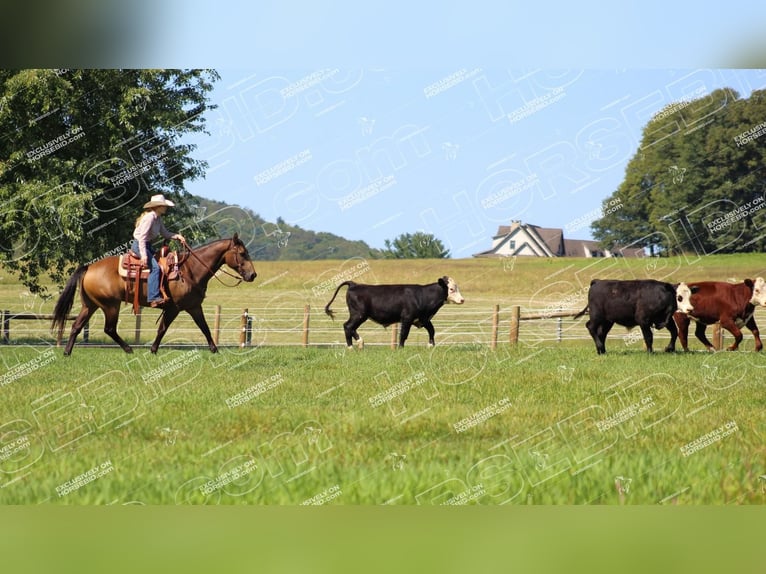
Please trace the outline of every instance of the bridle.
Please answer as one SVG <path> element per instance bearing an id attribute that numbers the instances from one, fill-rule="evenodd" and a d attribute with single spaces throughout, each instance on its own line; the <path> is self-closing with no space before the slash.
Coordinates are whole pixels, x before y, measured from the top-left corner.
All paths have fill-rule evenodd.
<path id="1" fill-rule="evenodd" d="M 220 267 L 218 270 L 238 281 L 232 285 L 228 285 L 221 280 L 216 271 L 215 271 L 203 261 L 202 261 L 185 241 L 181 243 L 188 249 L 189 254 L 195 258 L 205 269 L 223 285 L 227 287 L 237 287 L 243 280 L 241 276 L 233 274 Z M 241 268 L 240 267 L 239 253 L 236 249 L 234 253 L 236 260 L 237 269 Z M 230 244 L 227 252 L 235 245 L 233 240 L 230 240 Z"/>

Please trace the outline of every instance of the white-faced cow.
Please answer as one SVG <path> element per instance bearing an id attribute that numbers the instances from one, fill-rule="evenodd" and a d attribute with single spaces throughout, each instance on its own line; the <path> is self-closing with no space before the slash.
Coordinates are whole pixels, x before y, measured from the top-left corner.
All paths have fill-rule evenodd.
<path id="1" fill-rule="evenodd" d="M 746 279 L 741 283 L 734 284 L 725 282 L 708 281 L 692 283 L 680 283 L 676 289 L 678 312 L 673 316 L 677 325 L 680 342 L 684 350 L 688 352 L 688 330 L 691 320 L 696 321 L 695 334 L 710 352 L 715 350 L 705 334 L 707 326 L 718 322 L 734 336 L 734 341 L 727 349 L 731 351 L 736 351 L 743 337 L 741 329 L 744 325 L 753 333 L 755 341 L 755 350 L 760 351 L 763 347 L 754 317 L 755 306 L 766 306 L 766 283 L 761 276 L 754 280 Z"/>
<path id="2" fill-rule="evenodd" d="M 674 285 L 654 280 L 592 280 L 590 286 L 587 306 L 575 318 L 579 317 L 589 312 L 590 317 L 586 325 L 595 343 L 598 354 L 606 353 L 605 342 L 608 333 L 615 323 L 630 328 L 639 326 L 642 332 L 647 351 L 652 352 L 653 337 L 652 326 L 658 329 L 667 328 L 671 334 L 671 341 L 665 350 L 671 352 L 675 350 L 675 340 L 677 336 L 677 330 L 672 318 L 676 308 L 676 290 Z"/>
<path id="3" fill-rule="evenodd" d="M 425 327 L 429 335 L 429 347 L 434 345 L 434 328 L 430 320 L 445 302 L 463 304 L 464 300 L 455 281 L 448 276 L 444 276 L 435 283 L 425 285 L 403 284 L 378 285 L 358 284 L 352 281 L 345 281 L 338 286 L 332 298 L 325 307 L 325 312 L 334 320 L 334 314 L 330 307 L 341 288 L 347 286 L 346 300 L 350 316 L 344 324 L 344 329 L 347 346 L 352 348 L 352 337 L 362 349 L 363 342 L 356 329 L 369 318 L 385 327 L 397 323 L 401 323 L 399 335 L 399 346 L 403 347 L 412 325 L 419 327 Z"/>

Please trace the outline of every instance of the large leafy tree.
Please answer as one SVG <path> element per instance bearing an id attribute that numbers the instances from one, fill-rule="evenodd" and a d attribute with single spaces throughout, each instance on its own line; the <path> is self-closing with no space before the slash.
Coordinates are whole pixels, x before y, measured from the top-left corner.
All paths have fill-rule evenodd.
<path id="1" fill-rule="evenodd" d="M 449 258 L 450 254 L 441 241 L 431 234 L 420 232 L 415 232 L 414 234 L 406 233 L 400 235 L 393 240 L 385 240 L 385 248 L 382 252 L 383 257 L 389 259 L 444 258 Z"/>
<path id="2" fill-rule="evenodd" d="M 33 292 L 40 290 L 42 276 L 48 272 L 54 281 L 61 282 L 75 266 L 119 250 L 131 237 L 134 222 L 150 195 L 162 193 L 176 201 L 177 207 L 168 212 L 166 224 L 180 230 L 191 222 L 195 206 L 188 199 L 184 183 L 204 175 L 206 163 L 191 156 L 194 146 L 181 140 L 186 133 L 205 132 L 205 111 L 212 108 L 207 97 L 219 75 L 213 70 L 1 70 L 0 75 L 0 264 L 16 273 Z M 193 239 L 200 228 L 185 229 L 185 235 Z"/>
<path id="3" fill-rule="evenodd" d="M 756 91 L 745 100 L 731 89 L 722 89 L 700 98 L 672 103 L 656 114 L 644 127 L 640 147 L 627 166 L 624 181 L 604 203 L 604 216 L 592 224 L 593 234 L 607 247 L 634 245 L 655 248 L 665 252 L 688 252 L 707 253 L 762 250 L 766 245 L 766 206 L 764 202 L 766 176 L 766 91 Z M 621 209 L 606 209 L 620 203 Z"/>

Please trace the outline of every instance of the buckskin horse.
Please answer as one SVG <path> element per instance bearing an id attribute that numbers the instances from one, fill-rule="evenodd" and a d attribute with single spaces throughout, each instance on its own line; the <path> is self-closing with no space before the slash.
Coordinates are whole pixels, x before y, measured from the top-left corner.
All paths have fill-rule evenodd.
<path id="1" fill-rule="evenodd" d="M 239 273 L 237 279 L 252 282 L 257 276 L 244 242 L 236 234 L 231 238 L 217 240 L 190 251 L 179 265 L 180 279 L 169 282 L 170 300 L 163 309 L 156 337 L 150 349 L 155 354 L 168 328 L 182 310 L 190 315 L 205 337 L 211 353 L 217 351 L 202 309 L 208 283 L 224 263 Z M 124 278 L 119 275 L 118 268 L 119 256 L 115 255 L 78 268 L 68 280 L 55 306 L 52 328 L 57 328 L 60 339 L 68 315 L 72 308 L 76 289 L 80 287 L 82 308 L 74 322 L 63 355 L 70 355 L 77 336 L 96 310 L 100 308 L 105 314 L 104 332 L 112 338 L 126 353 L 132 353 L 132 348 L 117 334 L 117 326 L 121 304 L 126 301 L 126 287 Z M 148 306 L 146 280 L 140 284 L 139 303 L 141 307 Z"/>

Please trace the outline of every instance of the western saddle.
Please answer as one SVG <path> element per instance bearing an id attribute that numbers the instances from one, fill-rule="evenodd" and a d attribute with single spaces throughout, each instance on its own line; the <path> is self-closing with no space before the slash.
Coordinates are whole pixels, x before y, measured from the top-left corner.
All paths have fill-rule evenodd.
<path id="1" fill-rule="evenodd" d="M 150 268 L 142 266 L 140 258 L 131 250 L 119 256 L 118 270 L 119 274 L 125 281 L 125 293 L 126 303 L 133 303 L 133 313 L 138 314 L 140 306 L 139 301 L 140 281 L 147 281 Z M 169 281 L 177 280 L 181 277 L 179 267 L 182 262 L 176 251 L 170 251 L 167 245 L 163 245 L 155 257 L 159 265 L 161 273 L 160 286 L 161 296 L 166 300 L 170 299 L 169 292 Z"/>

